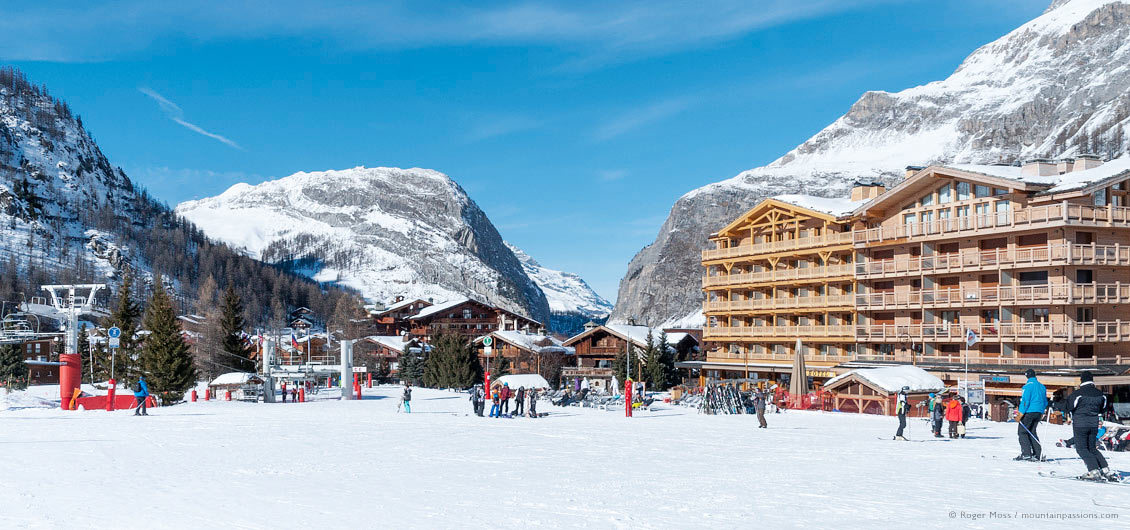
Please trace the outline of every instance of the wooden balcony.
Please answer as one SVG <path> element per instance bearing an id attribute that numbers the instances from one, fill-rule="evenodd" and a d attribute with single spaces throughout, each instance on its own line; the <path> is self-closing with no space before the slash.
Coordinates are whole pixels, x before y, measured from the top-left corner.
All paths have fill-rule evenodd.
<path id="1" fill-rule="evenodd" d="M 613 368 L 579 367 L 562 367 L 562 377 L 590 377 L 605 378 L 612 377 L 613 373 Z"/>
<path id="2" fill-rule="evenodd" d="M 1119 245 L 1086 245 L 1058 244 L 1035 247 L 962 252 L 910 258 L 859 262 L 855 266 L 855 276 L 862 279 L 896 277 L 921 274 L 939 274 L 984 271 L 1026 267 L 1067 265 L 1130 266 L 1130 247 Z"/>
<path id="3" fill-rule="evenodd" d="M 1096 283 L 1082 284 L 1068 283 L 1064 284 L 1047 284 L 1027 286 L 1000 286 L 992 287 L 925 290 L 857 294 L 855 298 L 856 307 L 861 310 L 908 309 L 919 308 L 957 308 L 978 306 L 1019 305 L 1109 304 L 1130 303 L 1130 284 L 1112 283 Z"/>
<path id="4" fill-rule="evenodd" d="M 720 249 L 708 249 L 702 251 L 702 261 L 732 258 L 750 257 L 758 255 L 809 248 L 851 244 L 853 240 L 852 233 L 848 232 L 836 232 L 823 235 L 806 237 L 789 240 L 752 244 Z"/>
<path id="5" fill-rule="evenodd" d="M 854 299 L 852 294 L 819 296 L 811 296 L 787 298 L 771 298 L 725 301 L 705 301 L 703 305 L 705 312 L 745 312 L 768 311 L 808 308 L 852 307 Z"/>
<path id="6" fill-rule="evenodd" d="M 849 341 L 854 340 L 855 325 L 800 325 L 798 326 L 751 326 L 707 327 L 703 329 L 703 340 L 713 340 L 755 338 L 842 338 Z"/>
<path id="7" fill-rule="evenodd" d="M 1130 359 L 1121 355 L 1113 357 L 1095 357 L 1082 359 L 1073 357 L 1044 357 L 992 356 L 970 355 L 968 359 L 968 364 L 979 365 L 1041 366 L 1047 367 L 1057 366 L 1093 366 L 1099 364 L 1121 364 L 1125 361 L 1130 363 Z M 922 365 L 957 365 L 964 364 L 967 360 L 965 356 L 957 355 L 911 355 L 905 352 L 898 352 L 887 355 L 876 355 L 862 354 L 856 355 L 855 361 L 868 361 L 893 362 Z"/>
<path id="8" fill-rule="evenodd" d="M 937 323 L 900 325 L 890 324 L 856 325 L 856 339 L 861 342 L 965 342 L 965 329 L 973 329 L 977 334 L 980 342 L 1070 343 L 1119 342 L 1130 338 L 1130 322 L 1118 321 L 1069 322 L 1018 322 L 974 325 Z"/>
<path id="9" fill-rule="evenodd" d="M 713 362 L 734 363 L 738 369 L 746 361 L 751 363 L 758 362 L 773 362 L 792 365 L 795 356 L 791 353 L 753 353 L 747 354 L 719 351 L 708 352 L 706 362 Z M 806 351 L 805 358 L 806 363 L 826 363 L 837 364 L 855 360 L 855 356 L 850 354 L 843 355 L 811 353 Z"/>
<path id="10" fill-rule="evenodd" d="M 854 242 L 858 247 L 873 243 L 892 243 L 956 237 L 964 235 L 974 236 L 1023 229 L 1035 229 L 1056 226 L 1130 227 L 1130 207 L 1094 206 L 1061 203 L 1052 205 L 1023 208 L 1013 211 L 940 219 L 925 223 L 919 222 L 885 226 L 852 232 Z"/>
<path id="11" fill-rule="evenodd" d="M 774 270 L 758 272 L 711 276 L 703 276 L 702 281 L 703 288 L 723 286 L 747 285 L 785 281 L 795 281 L 813 279 L 820 279 L 836 277 L 850 277 L 855 273 L 851 264 L 829 266 L 804 268 Z"/>

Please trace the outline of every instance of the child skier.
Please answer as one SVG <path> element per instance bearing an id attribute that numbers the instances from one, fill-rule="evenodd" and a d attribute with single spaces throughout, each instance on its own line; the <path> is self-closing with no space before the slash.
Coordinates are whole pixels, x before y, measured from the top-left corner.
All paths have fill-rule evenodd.
<path id="1" fill-rule="evenodd" d="M 402 395 L 402 404 L 404 409 L 406 413 L 411 413 L 410 405 L 411 395 L 411 389 L 410 382 L 405 381 L 404 388 Z"/>
<path id="2" fill-rule="evenodd" d="M 904 432 L 907 424 L 906 417 L 908 408 L 907 397 L 907 393 L 909 390 L 909 386 L 904 386 L 898 393 L 896 401 L 896 413 L 899 421 L 899 425 L 894 439 L 897 440 L 905 441 Z M 760 411 L 759 413 L 759 420 L 760 418 Z"/>
<path id="3" fill-rule="evenodd" d="M 942 438 L 941 430 L 944 419 L 944 410 L 940 403 L 935 403 L 931 412 L 931 418 L 933 422 L 932 428 L 935 438 Z"/>
<path id="4" fill-rule="evenodd" d="M 489 417 L 493 417 L 495 418 L 500 417 L 500 392 L 494 392 L 492 395 L 492 408 Z"/>
<path id="5" fill-rule="evenodd" d="M 138 405 L 134 415 L 147 415 L 147 399 L 149 395 L 148 386 L 143 377 L 139 377 L 138 381 L 133 386 L 133 392 Z"/>

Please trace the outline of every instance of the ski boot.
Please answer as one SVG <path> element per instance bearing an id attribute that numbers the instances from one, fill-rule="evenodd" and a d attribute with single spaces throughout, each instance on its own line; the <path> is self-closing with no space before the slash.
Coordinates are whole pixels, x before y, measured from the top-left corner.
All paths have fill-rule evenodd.
<path id="1" fill-rule="evenodd" d="M 1100 473 L 1103 479 L 1112 482 L 1121 482 L 1121 477 L 1119 473 L 1112 470 L 1108 467 L 1106 467 L 1101 469 Z"/>
<path id="2" fill-rule="evenodd" d="M 1101 481 L 1105 481 L 1100 470 L 1096 469 L 1094 470 L 1090 470 L 1084 474 L 1077 477 L 1080 480 L 1094 481 L 1098 482 Z"/>
<path id="3" fill-rule="evenodd" d="M 902 436 L 896 436 L 895 435 L 894 440 L 901 441 L 906 441 L 908 440 L 904 437 Z"/>
<path id="4" fill-rule="evenodd" d="M 1033 458 L 1032 457 L 1031 455 L 1022 454 L 1015 457 L 1012 459 L 1015 461 L 1029 461 Z"/>

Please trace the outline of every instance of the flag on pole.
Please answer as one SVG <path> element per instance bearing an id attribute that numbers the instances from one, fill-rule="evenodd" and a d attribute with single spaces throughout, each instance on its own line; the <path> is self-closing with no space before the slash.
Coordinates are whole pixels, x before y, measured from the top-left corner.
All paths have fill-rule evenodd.
<path id="1" fill-rule="evenodd" d="M 966 336 L 966 341 L 967 347 L 971 347 L 970 348 L 978 342 L 978 338 L 976 332 L 971 329 L 967 329 Z"/>
<path id="2" fill-rule="evenodd" d="M 292 346 L 296 349 L 300 349 L 300 346 L 294 333 L 292 331 L 290 338 L 291 338 Z"/>

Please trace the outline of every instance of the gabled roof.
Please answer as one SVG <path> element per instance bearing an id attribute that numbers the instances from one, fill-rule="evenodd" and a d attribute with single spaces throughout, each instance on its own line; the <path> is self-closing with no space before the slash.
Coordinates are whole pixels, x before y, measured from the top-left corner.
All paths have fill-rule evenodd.
<path id="1" fill-rule="evenodd" d="M 429 306 L 433 304 L 429 302 L 421 299 L 407 299 L 390 306 L 384 309 L 374 311 L 373 315 L 380 315 L 399 310 L 417 303 L 421 303 Z"/>
<path id="2" fill-rule="evenodd" d="M 472 299 L 464 298 L 430 306 L 421 310 L 420 312 L 409 318 L 412 320 L 424 319 L 451 309 L 466 303 L 473 303 L 493 309 L 490 305 L 482 303 Z"/>
<path id="3" fill-rule="evenodd" d="M 521 332 L 523 331 L 501 330 L 488 334 L 496 340 L 508 343 L 518 348 L 531 352 L 537 352 L 545 348 L 558 348 L 562 347 L 563 342 L 550 336 Z M 481 343 L 485 335 L 475 339 L 474 343 Z"/>
<path id="4" fill-rule="evenodd" d="M 653 341 L 658 341 L 664 330 L 657 328 L 650 328 L 646 326 L 613 324 L 608 324 L 592 328 L 566 340 L 563 345 L 570 346 L 591 335 L 601 331 L 606 332 L 623 340 L 630 342 L 637 347 L 642 348 L 646 347 L 646 338 L 649 331 L 652 333 Z M 681 332 L 667 334 L 667 339 L 669 346 L 673 346 L 688 338 L 697 342 L 693 335 Z"/>
<path id="5" fill-rule="evenodd" d="M 778 198 L 768 198 L 763 200 L 749 210 L 721 229 L 710 235 L 712 238 L 718 235 L 740 229 L 742 226 L 750 223 L 752 218 L 763 214 L 773 209 L 778 209 L 787 211 L 793 213 L 803 213 L 812 217 L 829 221 L 835 221 L 836 216 L 828 213 L 797 204 L 794 204 Z M 791 197 L 802 197 L 800 195 Z"/>
<path id="6" fill-rule="evenodd" d="M 403 353 L 404 348 L 408 347 L 417 343 L 416 339 L 410 338 L 407 341 L 405 336 L 395 336 L 375 335 L 365 337 L 363 340 L 378 344 L 396 352 Z"/>

